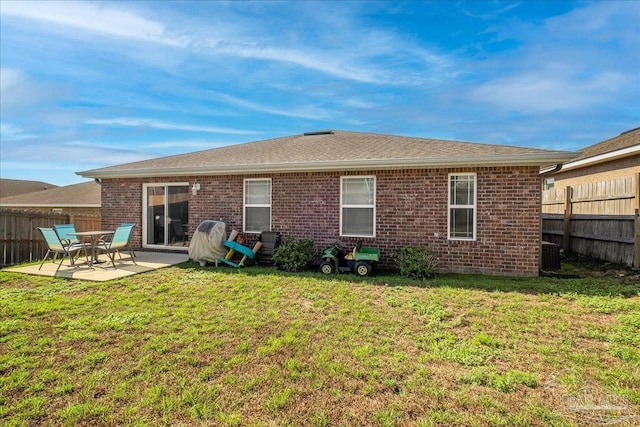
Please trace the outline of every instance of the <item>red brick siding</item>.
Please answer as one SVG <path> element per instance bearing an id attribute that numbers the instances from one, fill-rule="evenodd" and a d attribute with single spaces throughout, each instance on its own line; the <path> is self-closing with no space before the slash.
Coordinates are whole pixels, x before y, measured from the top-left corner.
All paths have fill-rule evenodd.
<path id="1" fill-rule="evenodd" d="M 135 223 L 136 225 L 133 230 L 133 234 L 130 241 L 133 248 L 137 248 L 141 247 L 142 237 L 142 185 L 141 181 L 131 180 L 121 180 L 103 180 L 101 184 L 102 218 L 102 229 L 107 230 L 113 230 L 122 223 L 127 222 Z"/>
<path id="2" fill-rule="evenodd" d="M 190 178 L 192 184 L 197 179 L 201 186 L 196 196 L 190 194 L 189 203 L 189 223 L 190 235 L 203 220 L 221 220 L 225 223 L 228 234 L 233 228 L 242 233 L 243 227 L 242 216 L 243 206 L 243 190 L 244 176 L 202 176 L 195 178 Z"/>
<path id="3" fill-rule="evenodd" d="M 243 179 L 264 177 L 272 179 L 272 230 L 279 231 L 284 236 L 313 239 L 318 252 L 338 240 L 350 246 L 358 238 L 343 238 L 339 237 L 340 199 L 340 177 L 347 175 L 372 175 L 376 177 L 376 238 L 362 238 L 364 246 L 377 246 L 382 250 L 383 265 L 392 266 L 389 255 L 397 246 L 427 244 L 439 258 L 441 271 L 511 275 L 537 275 L 539 268 L 540 218 L 540 182 L 537 167 L 494 167 L 487 168 L 398 170 L 390 171 L 365 171 L 354 173 L 330 172 L 235 176 L 201 176 L 188 178 L 190 184 L 197 180 L 201 185 L 201 190 L 189 200 L 189 228 L 191 234 L 200 222 L 206 219 L 223 220 L 229 233 L 233 228 L 241 232 L 243 225 Z M 448 173 L 477 172 L 477 241 L 448 241 L 447 219 L 448 211 Z M 129 221 L 142 224 L 142 184 L 152 181 L 144 179 L 103 181 L 103 227 L 110 227 Z M 166 178 L 154 182 L 186 182 L 187 178 Z M 141 231 L 139 227 L 134 246 L 141 246 Z M 252 244 L 256 236 L 248 235 L 248 244 Z"/>

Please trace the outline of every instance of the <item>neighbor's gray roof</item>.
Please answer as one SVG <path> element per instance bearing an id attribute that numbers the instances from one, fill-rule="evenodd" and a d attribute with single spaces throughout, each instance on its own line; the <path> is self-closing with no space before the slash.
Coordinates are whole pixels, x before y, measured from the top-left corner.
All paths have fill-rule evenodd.
<path id="1" fill-rule="evenodd" d="M 203 175 L 201 174 L 236 174 L 278 172 L 345 170 L 386 169 L 398 168 L 521 165 L 545 165 L 561 163 L 576 157 L 579 153 L 497 145 L 342 131 L 325 131 L 312 134 L 301 134 L 201 151 L 80 172 L 80 176 L 97 178 Z"/>
<path id="2" fill-rule="evenodd" d="M 0 178 L 0 198 L 13 196 L 21 194 L 24 194 L 36 191 L 58 187 L 58 186 L 40 181 L 20 180 Z"/>
<path id="3" fill-rule="evenodd" d="M 565 163 L 559 173 L 570 170 L 594 165 L 640 155 L 640 127 L 622 133 L 615 137 L 587 147 L 582 150 L 582 156 Z"/>
<path id="4" fill-rule="evenodd" d="M 613 152 L 619 150 L 637 145 L 640 145 L 640 127 L 622 133 L 617 136 L 587 147 L 582 150 L 582 155 L 574 160 L 579 160 Z"/>
<path id="5" fill-rule="evenodd" d="M 30 206 L 49 207 L 101 207 L 101 186 L 93 181 L 92 181 L 60 187 L 59 187 L 8 197 L 0 198 L 0 207 L 26 207 Z"/>

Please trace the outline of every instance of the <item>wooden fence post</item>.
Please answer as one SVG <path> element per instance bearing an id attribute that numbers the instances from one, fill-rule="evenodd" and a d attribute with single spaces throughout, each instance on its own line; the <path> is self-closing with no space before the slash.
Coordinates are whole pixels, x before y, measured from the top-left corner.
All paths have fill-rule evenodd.
<path id="1" fill-rule="evenodd" d="M 634 218 L 635 226 L 634 252 L 633 268 L 640 268 L 640 173 L 635 175 L 635 220 Z"/>
<path id="2" fill-rule="evenodd" d="M 570 185 L 565 188 L 565 205 L 563 223 L 563 240 L 562 247 L 565 254 L 568 254 L 570 250 L 571 232 L 572 201 L 573 193 L 573 189 Z"/>

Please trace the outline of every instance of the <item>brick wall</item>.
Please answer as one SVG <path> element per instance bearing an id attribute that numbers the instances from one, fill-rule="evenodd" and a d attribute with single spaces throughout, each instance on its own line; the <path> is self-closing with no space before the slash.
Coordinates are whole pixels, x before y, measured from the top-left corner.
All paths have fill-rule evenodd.
<path id="1" fill-rule="evenodd" d="M 318 252 L 338 240 L 351 246 L 358 238 L 343 238 L 339 237 L 340 177 L 347 175 L 376 175 L 376 238 L 362 238 L 364 246 L 375 246 L 381 249 L 384 267 L 392 267 L 389 253 L 399 246 L 427 244 L 440 259 L 440 271 L 510 275 L 537 275 L 539 270 L 540 214 L 540 181 L 537 167 L 494 167 L 465 169 L 434 169 L 379 171 L 270 174 L 266 175 L 181 177 L 158 180 L 135 179 L 127 180 L 102 180 L 103 226 L 109 228 L 128 221 L 142 224 L 142 184 L 152 182 L 199 182 L 202 188 L 195 196 L 189 195 L 189 229 L 191 235 L 201 221 L 208 219 L 225 221 L 228 234 L 233 228 L 242 231 L 243 178 L 267 177 L 272 179 L 272 230 L 281 232 L 283 236 L 313 239 Z M 476 172 L 478 197 L 477 212 L 477 241 L 452 241 L 447 239 L 447 200 L 448 174 L 452 172 Z M 138 226 L 133 242 L 136 247 L 141 247 L 141 230 Z M 246 244 L 251 245 L 257 236 L 249 234 Z"/>
<path id="2" fill-rule="evenodd" d="M 143 223 L 142 212 L 142 205 L 143 201 L 142 192 L 142 180 L 125 180 L 117 179 L 115 180 L 103 180 L 101 184 L 102 218 L 102 224 L 101 228 L 104 230 L 113 230 L 122 223 L 129 222 L 136 224 L 130 241 L 132 248 L 140 248 L 142 245 L 142 231 L 141 227 Z M 144 180 L 144 182 L 149 182 L 149 180 Z"/>

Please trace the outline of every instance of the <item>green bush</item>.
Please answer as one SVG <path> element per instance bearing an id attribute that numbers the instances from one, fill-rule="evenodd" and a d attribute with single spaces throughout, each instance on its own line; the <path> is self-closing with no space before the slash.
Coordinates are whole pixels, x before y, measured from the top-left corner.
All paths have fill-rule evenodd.
<path id="1" fill-rule="evenodd" d="M 314 253 L 313 244 L 313 240 L 307 239 L 302 239 L 297 241 L 292 238 L 286 237 L 276 249 L 272 258 L 278 269 L 291 272 L 301 271 L 307 268 L 312 261 Z"/>
<path id="2" fill-rule="evenodd" d="M 407 277 L 421 279 L 431 278 L 435 276 L 438 263 L 438 259 L 432 254 L 427 246 L 422 245 L 417 247 L 404 246 L 400 247 L 395 251 L 391 253 L 391 257 L 394 261 L 400 270 L 400 274 Z"/>

